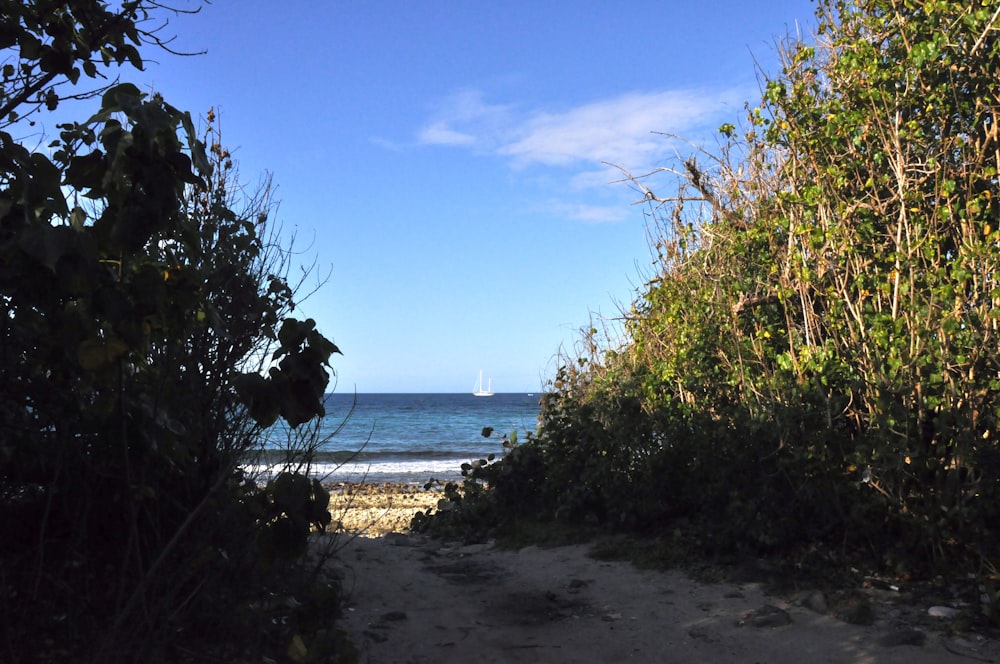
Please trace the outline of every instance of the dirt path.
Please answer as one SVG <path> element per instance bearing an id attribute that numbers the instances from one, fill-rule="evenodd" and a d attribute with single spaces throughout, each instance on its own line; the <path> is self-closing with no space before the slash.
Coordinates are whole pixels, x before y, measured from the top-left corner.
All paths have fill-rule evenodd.
<path id="1" fill-rule="evenodd" d="M 392 534 L 378 538 L 357 538 L 340 550 L 338 564 L 343 571 L 347 604 L 341 624 L 361 651 L 360 663 L 411 664 L 461 662 L 552 662 L 575 663 L 643 662 L 826 662 L 927 664 L 945 662 L 1000 661 L 1000 643 L 974 635 L 951 636 L 921 608 L 922 622 L 887 601 L 879 605 L 874 626 L 853 626 L 823 612 L 822 598 L 815 593 L 783 598 L 766 595 L 760 583 L 704 584 L 693 581 L 680 571 L 643 571 L 625 563 L 600 562 L 588 557 L 586 546 L 500 551 L 487 545 L 459 546 L 415 536 Z"/>

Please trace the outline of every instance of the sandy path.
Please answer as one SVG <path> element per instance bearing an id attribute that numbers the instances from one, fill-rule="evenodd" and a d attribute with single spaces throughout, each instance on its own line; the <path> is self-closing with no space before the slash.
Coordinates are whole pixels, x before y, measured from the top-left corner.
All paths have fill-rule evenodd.
<path id="1" fill-rule="evenodd" d="M 380 538 L 356 538 L 341 549 L 336 563 L 343 573 L 347 603 L 341 623 L 361 652 L 359 662 L 414 664 L 460 662 L 561 662 L 592 663 L 623 662 L 852 662 L 923 663 L 1000 661 L 1000 643 L 974 635 L 952 636 L 930 617 L 919 624 L 889 603 L 880 604 L 874 626 L 855 626 L 801 605 L 800 598 L 768 597 L 759 583 L 705 585 L 691 580 L 682 571 L 644 571 L 625 563 L 600 562 L 586 556 L 586 546 L 500 551 L 486 545 L 456 546 L 425 538 L 394 533 Z"/>

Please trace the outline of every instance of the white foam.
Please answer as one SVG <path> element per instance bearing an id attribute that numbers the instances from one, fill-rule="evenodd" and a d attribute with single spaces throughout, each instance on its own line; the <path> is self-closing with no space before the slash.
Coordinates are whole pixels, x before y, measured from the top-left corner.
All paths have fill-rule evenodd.
<path id="1" fill-rule="evenodd" d="M 388 482 L 425 482 L 432 478 L 444 481 L 461 479 L 461 463 L 472 461 L 464 459 L 430 459 L 428 460 L 382 461 L 375 463 L 364 462 L 330 463 L 315 463 L 309 469 L 309 475 L 322 481 L 365 482 L 371 483 Z M 282 465 L 250 464 L 243 467 L 250 475 L 264 479 L 269 477 L 283 469 Z"/>

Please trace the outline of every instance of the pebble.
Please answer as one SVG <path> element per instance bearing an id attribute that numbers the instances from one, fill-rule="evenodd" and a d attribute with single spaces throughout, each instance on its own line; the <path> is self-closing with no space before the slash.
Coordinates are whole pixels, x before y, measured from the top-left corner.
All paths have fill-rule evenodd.
<path id="1" fill-rule="evenodd" d="M 939 606 L 933 606 L 928 609 L 928 615 L 932 617 L 947 619 L 954 619 L 960 612 L 959 610 L 951 607 L 943 606 L 937 605 Z"/>

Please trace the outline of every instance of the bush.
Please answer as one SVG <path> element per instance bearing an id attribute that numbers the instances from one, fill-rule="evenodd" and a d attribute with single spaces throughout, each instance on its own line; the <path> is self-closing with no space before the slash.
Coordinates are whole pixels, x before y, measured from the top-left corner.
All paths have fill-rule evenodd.
<path id="1" fill-rule="evenodd" d="M 310 322 L 291 319 L 296 287 L 286 279 L 288 253 L 268 229 L 269 189 L 244 196 L 210 114 L 203 141 L 188 114 L 126 83 L 98 90 L 101 108 L 86 122 L 63 124 L 47 155 L 29 150 L 0 130 L 0 408 L 5 424 L 0 449 L 0 660 L 60 659 L 77 661 L 186 660 L 196 653 L 230 659 L 257 646 L 284 654 L 293 639 L 307 650 L 320 634 L 268 629 L 265 639 L 241 638 L 275 616 L 275 601 L 334 609 L 335 603 L 295 586 L 295 578 L 316 573 L 303 557 L 309 530 L 329 524 L 325 490 L 290 467 L 262 488 L 241 469 L 259 446 L 262 431 L 279 417 L 295 428 L 320 415 L 334 347 Z M 142 65 L 137 47 L 158 38 L 141 27 L 160 3 L 125 3 L 117 10 L 89 0 L 5 5 L 3 43 L 19 75 L 3 77 L 2 127 L 58 105 L 63 83 L 96 78 L 109 63 Z M 306 463 L 316 441 L 303 426 L 292 460 Z"/>
<path id="2" fill-rule="evenodd" d="M 519 520 L 545 518 L 548 501 L 542 493 L 546 488 L 546 476 L 547 464 L 539 446 L 529 433 L 527 442 L 519 443 L 515 432 L 504 438 L 504 455 L 498 459 L 493 455 L 462 465 L 461 472 L 463 479 L 460 483 L 449 482 L 444 485 L 443 496 L 436 507 L 416 514 L 411 524 L 412 530 L 449 538 L 456 538 L 471 542 L 480 542 L 510 529 Z M 494 430 L 487 426 L 483 431 L 483 436 L 489 438 Z M 424 488 L 429 489 L 439 482 L 431 479 Z"/>
<path id="3" fill-rule="evenodd" d="M 995 64 L 1000 48 L 990 9 L 952 1 L 913 6 L 876 0 L 848 3 L 820 0 L 817 13 L 821 42 L 785 44 L 781 75 L 766 80 L 760 105 L 749 108 L 744 129 L 724 124 L 718 154 L 698 153 L 678 164 L 677 195 L 658 198 L 643 179 L 627 176 L 650 207 L 652 248 L 659 261 L 624 317 L 624 343 L 602 347 L 587 333 L 580 359 L 567 359 L 543 402 L 542 423 L 532 454 L 532 511 L 552 518 L 653 532 L 687 528 L 704 551 L 783 554 L 819 548 L 842 560 L 901 573 L 995 576 L 1000 543 L 995 527 L 1000 468 L 996 446 L 1000 365 L 997 342 L 1000 206 Z"/>

